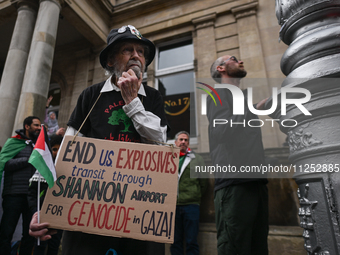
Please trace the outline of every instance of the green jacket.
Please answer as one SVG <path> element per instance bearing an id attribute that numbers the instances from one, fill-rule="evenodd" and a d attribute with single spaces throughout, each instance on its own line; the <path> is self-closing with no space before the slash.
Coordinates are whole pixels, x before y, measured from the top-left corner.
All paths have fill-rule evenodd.
<path id="1" fill-rule="evenodd" d="M 201 166 L 205 165 L 203 158 L 199 155 L 192 152 L 188 152 L 180 170 L 178 176 L 178 188 L 177 205 L 200 204 L 201 198 L 207 186 L 207 179 L 197 178 L 190 178 L 190 167 Z"/>

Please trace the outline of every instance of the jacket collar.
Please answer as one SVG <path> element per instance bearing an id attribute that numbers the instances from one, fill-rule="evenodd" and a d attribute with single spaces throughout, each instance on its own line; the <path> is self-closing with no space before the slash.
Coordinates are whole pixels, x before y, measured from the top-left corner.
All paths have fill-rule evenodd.
<path id="1" fill-rule="evenodd" d="M 188 154 L 187 152 L 186 156 L 191 158 L 191 159 L 195 158 L 195 155 L 192 151 L 191 149 L 189 152 L 188 150 Z"/>
<path id="2" fill-rule="evenodd" d="M 192 160 L 195 158 L 195 154 L 191 151 L 189 151 L 186 155 L 184 161 L 180 170 L 179 176 L 179 180 L 182 174 L 183 174 L 184 170 L 188 165 L 191 161 Z"/>
<path id="3" fill-rule="evenodd" d="M 18 134 L 17 135 L 10 137 L 13 138 L 25 140 L 27 141 L 25 142 L 27 145 L 30 144 L 34 147 L 34 145 L 36 141 L 35 142 L 31 140 L 31 139 L 26 136 L 23 129 L 18 130 L 14 131 Z"/>
<path id="4" fill-rule="evenodd" d="M 103 87 L 100 92 L 109 92 L 114 90 L 115 91 L 119 92 L 120 90 L 116 85 L 111 82 L 111 80 L 112 76 L 110 76 L 105 82 L 104 86 Z M 146 97 L 145 89 L 143 84 L 142 83 L 138 92 L 138 94 L 142 95 L 142 96 Z"/>
<path id="5" fill-rule="evenodd" d="M 12 137 L 14 138 L 29 140 L 32 140 L 26 136 L 24 131 L 23 129 L 19 129 L 19 130 L 14 131 L 18 134 L 15 136 Z"/>

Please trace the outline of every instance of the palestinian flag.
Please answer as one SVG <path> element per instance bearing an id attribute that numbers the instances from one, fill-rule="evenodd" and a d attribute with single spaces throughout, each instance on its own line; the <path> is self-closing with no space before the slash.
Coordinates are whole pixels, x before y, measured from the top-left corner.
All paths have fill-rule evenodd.
<path id="1" fill-rule="evenodd" d="M 30 141 L 28 140 L 23 139 L 20 135 L 18 135 L 8 139 L 5 144 L 1 151 L 0 156 L 0 186 L 4 168 L 7 161 L 13 158 L 23 149 L 28 145 L 29 145 Z"/>
<path id="2" fill-rule="evenodd" d="M 49 188 L 53 187 L 54 183 L 57 178 L 56 177 L 56 171 L 55 169 L 51 151 L 49 144 L 48 136 L 45 128 L 43 124 L 41 130 L 33 151 L 30 157 L 28 162 L 32 164 L 40 173 L 45 179 L 47 181 Z"/>

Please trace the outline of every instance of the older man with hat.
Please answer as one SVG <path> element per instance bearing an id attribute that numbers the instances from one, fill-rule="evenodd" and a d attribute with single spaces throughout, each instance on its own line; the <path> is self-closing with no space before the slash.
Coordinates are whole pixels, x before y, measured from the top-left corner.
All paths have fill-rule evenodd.
<path id="1" fill-rule="evenodd" d="M 152 143 L 166 141 L 167 122 L 165 116 L 162 97 L 158 91 L 142 84 L 143 74 L 146 68 L 153 60 L 155 53 L 155 47 L 153 43 L 142 36 L 134 26 L 128 25 L 120 28 L 111 30 L 107 39 L 107 46 L 100 54 L 100 63 L 110 76 L 106 81 L 88 87 L 80 94 L 77 104 L 69 120 L 66 135 L 74 135 L 79 129 L 81 136 L 118 141 Z M 116 238 L 69 231 L 64 231 L 62 247 L 64 255 L 79 254 L 86 255 L 109 254 L 112 249 L 123 255 L 144 254 L 164 255 L 164 244 L 149 242 L 125 238 Z M 47 232 L 48 223 L 38 224 L 34 215 L 31 225 L 31 235 L 36 237 L 40 236 L 43 241 L 51 237 Z"/>

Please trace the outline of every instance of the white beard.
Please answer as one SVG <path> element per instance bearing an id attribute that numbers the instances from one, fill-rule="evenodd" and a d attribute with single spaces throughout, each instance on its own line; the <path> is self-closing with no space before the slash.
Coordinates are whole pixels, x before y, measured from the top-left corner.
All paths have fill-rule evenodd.
<path id="1" fill-rule="evenodd" d="M 140 75 L 141 76 L 143 72 L 142 71 L 143 66 L 142 65 L 139 61 L 133 61 L 134 63 L 137 62 L 140 64 L 140 68 L 139 66 L 134 66 L 129 69 L 133 70 L 137 78 L 140 79 Z M 114 65 L 115 67 L 119 66 L 119 68 L 114 68 L 113 74 L 114 72 L 114 74 L 117 78 L 118 79 L 123 75 L 121 74 L 125 71 L 123 71 L 125 68 L 121 66 L 118 65 L 120 64 L 115 63 Z M 129 65 L 129 62 L 126 64 Z M 132 61 L 131 59 L 130 61 Z"/>

